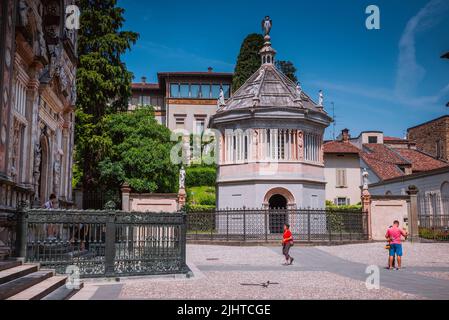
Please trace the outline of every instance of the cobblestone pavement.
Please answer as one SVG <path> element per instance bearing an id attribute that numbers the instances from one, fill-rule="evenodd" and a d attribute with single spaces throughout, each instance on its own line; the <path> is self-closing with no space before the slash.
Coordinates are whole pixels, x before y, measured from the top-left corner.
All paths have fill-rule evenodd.
<path id="1" fill-rule="evenodd" d="M 404 270 L 398 271 L 384 270 L 387 260 L 387 253 L 382 243 L 367 244 L 332 247 L 294 247 L 291 252 L 297 262 L 292 266 L 284 266 L 280 248 L 270 247 L 232 247 L 188 245 L 188 263 L 195 276 L 189 279 L 177 277 L 127 279 L 119 283 L 89 281 L 85 283 L 85 288 L 71 299 L 77 300 L 91 299 L 96 300 L 123 299 L 163 299 L 184 300 L 207 299 L 244 299 L 257 300 L 272 299 L 276 300 L 293 299 L 449 299 L 449 244 L 405 244 Z M 366 268 L 371 265 L 378 265 L 380 273 L 380 290 L 368 290 L 365 283 L 368 276 Z M 268 281 L 275 283 L 266 288 L 257 285 Z"/>

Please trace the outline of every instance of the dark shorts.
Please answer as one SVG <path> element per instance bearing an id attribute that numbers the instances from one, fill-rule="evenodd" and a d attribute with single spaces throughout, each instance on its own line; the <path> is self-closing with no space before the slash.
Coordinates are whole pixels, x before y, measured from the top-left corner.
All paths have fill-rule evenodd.
<path id="1" fill-rule="evenodd" d="M 393 257 L 397 255 L 397 256 L 402 257 L 403 254 L 402 249 L 402 244 L 391 244 L 390 247 L 390 257 Z"/>
<path id="2" fill-rule="evenodd" d="M 284 256 L 288 256 L 289 254 L 290 249 L 293 245 L 293 243 L 285 243 L 287 244 L 283 244 L 283 249 L 282 251 Z"/>

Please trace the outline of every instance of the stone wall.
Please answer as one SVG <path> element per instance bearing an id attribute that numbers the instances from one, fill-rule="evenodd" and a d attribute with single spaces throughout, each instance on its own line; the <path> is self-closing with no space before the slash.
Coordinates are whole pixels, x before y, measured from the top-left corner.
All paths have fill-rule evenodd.
<path id="1" fill-rule="evenodd" d="M 385 240 L 385 235 L 388 228 L 393 225 L 393 221 L 397 220 L 401 223 L 401 227 L 408 230 L 408 196 L 372 196 L 371 209 L 371 218 L 372 240 L 377 241 L 381 241 Z"/>
<path id="2" fill-rule="evenodd" d="M 132 193 L 126 194 L 122 194 L 122 210 L 129 212 L 145 212 L 168 213 L 175 213 L 179 211 L 178 200 L 178 194 L 142 194 Z"/>
<path id="3" fill-rule="evenodd" d="M 441 141 L 442 147 L 441 145 L 442 151 L 441 158 L 444 160 L 449 161 L 449 116 L 445 116 L 440 118 L 416 127 L 412 128 L 408 130 L 408 138 L 411 142 L 415 142 L 418 149 L 423 151 L 437 158 L 437 145 L 438 141 Z"/>

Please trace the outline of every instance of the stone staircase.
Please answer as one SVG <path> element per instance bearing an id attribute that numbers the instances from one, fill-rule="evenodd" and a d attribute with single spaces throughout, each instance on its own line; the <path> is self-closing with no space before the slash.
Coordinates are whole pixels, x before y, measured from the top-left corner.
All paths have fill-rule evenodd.
<path id="1" fill-rule="evenodd" d="M 53 270 L 42 270 L 38 264 L 24 264 L 20 261 L 0 261 L 0 300 L 67 300 L 80 290 L 69 289 L 65 286 L 68 276 L 57 276 Z"/>

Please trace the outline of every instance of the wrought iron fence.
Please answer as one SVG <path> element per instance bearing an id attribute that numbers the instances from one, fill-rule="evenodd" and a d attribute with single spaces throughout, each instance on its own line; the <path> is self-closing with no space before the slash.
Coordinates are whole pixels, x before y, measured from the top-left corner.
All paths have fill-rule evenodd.
<path id="1" fill-rule="evenodd" d="M 67 267 L 72 266 L 78 267 L 82 277 L 110 277 L 144 275 L 185 273 L 189 270 L 186 265 L 186 216 L 181 214 L 131 213 L 116 211 L 88 211 L 31 210 L 18 212 L 18 248 L 19 256 L 26 257 L 26 262 L 38 262 L 44 267 L 55 269 L 57 273 L 65 273 Z"/>
<path id="2" fill-rule="evenodd" d="M 449 197 L 444 197 L 437 193 L 421 195 L 418 198 L 418 205 L 419 227 L 420 237 L 427 240 L 444 241 L 449 241 Z"/>
<path id="3" fill-rule="evenodd" d="M 15 252 L 16 226 L 14 217 L 15 217 L 16 210 L 9 208 L 2 208 L 0 211 L 0 260 L 10 258 L 8 257 L 14 256 Z"/>
<path id="4" fill-rule="evenodd" d="M 187 213 L 187 240 L 233 241 L 279 241 L 282 237 L 284 224 L 289 224 L 296 242 L 302 242 L 327 241 L 331 242 L 346 241 L 361 241 L 368 240 L 368 220 L 367 213 L 361 211 L 341 210 L 320 210 L 299 209 L 295 210 L 216 210 Z"/>

